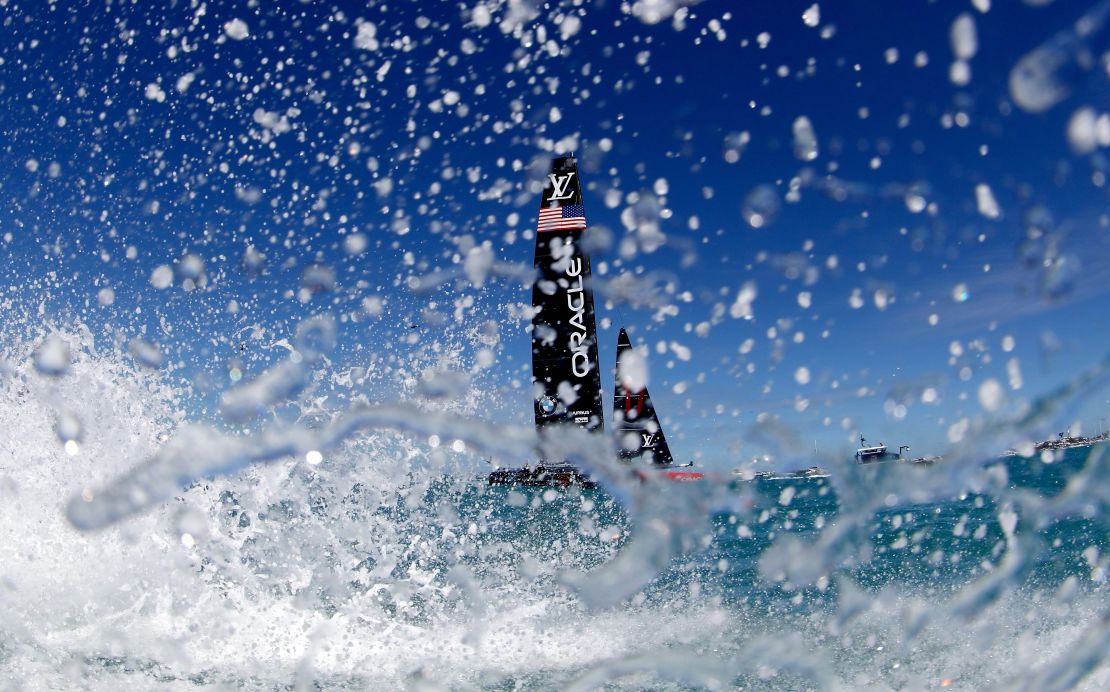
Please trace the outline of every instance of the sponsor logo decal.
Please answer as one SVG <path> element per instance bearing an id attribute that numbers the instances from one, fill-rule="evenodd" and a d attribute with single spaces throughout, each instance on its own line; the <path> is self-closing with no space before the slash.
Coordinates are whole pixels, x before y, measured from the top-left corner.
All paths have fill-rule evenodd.
<path id="1" fill-rule="evenodd" d="M 551 181 L 553 189 L 553 194 L 549 197 L 549 201 L 556 201 L 570 199 L 574 194 L 574 189 L 569 184 L 576 173 L 572 172 L 565 175 L 559 176 L 555 174 L 550 174 L 549 177 Z"/>
<path id="2" fill-rule="evenodd" d="M 567 305 L 572 313 L 569 323 L 573 330 L 569 336 L 569 343 L 572 354 L 571 358 L 572 372 L 579 378 L 586 376 L 590 370 L 590 364 L 588 355 L 587 332 L 585 324 L 585 301 L 583 291 L 582 269 L 583 269 L 581 257 L 575 257 L 569 262 L 566 274 L 573 281 L 567 292 Z"/>

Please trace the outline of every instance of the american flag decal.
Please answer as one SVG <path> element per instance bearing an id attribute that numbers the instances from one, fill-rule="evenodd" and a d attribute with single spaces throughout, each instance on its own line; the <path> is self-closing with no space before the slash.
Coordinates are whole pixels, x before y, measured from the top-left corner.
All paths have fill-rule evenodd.
<path id="1" fill-rule="evenodd" d="M 571 229 L 586 229 L 586 223 L 583 205 L 567 205 L 563 206 L 552 206 L 539 210 L 538 232 Z"/>

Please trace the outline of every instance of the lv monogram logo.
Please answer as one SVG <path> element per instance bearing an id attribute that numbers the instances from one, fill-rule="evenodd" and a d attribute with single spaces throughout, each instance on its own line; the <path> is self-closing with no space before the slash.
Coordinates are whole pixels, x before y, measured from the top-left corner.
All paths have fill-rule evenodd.
<path id="1" fill-rule="evenodd" d="M 571 180 L 575 174 L 573 172 L 562 176 L 556 176 L 554 173 L 549 176 L 551 180 L 553 188 L 553 195 L 548 199 L 553 200 L 564 200 L 573 197 L 573 190 L 569 189 Z"/>

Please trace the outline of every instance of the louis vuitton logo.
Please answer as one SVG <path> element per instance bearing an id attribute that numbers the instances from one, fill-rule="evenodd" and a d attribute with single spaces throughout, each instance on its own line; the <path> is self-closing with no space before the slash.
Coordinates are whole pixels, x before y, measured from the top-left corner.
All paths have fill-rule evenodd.
<path id="1" fill-rule="evenodd" d="M 570 187 L 570 183 L 575 173 L 572 172 L 562 176 L 558 176 L 554 174 L 549 175 L 553 188 L 553 193 L 548 200 L 555 201 L 573 198 L 574 190 Z"/>

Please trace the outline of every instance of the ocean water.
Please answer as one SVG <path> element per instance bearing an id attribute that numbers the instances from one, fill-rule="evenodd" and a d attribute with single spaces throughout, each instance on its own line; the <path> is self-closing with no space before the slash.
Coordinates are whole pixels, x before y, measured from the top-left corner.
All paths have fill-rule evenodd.
<path id="1" fill-rule="evenodd" d="M 135 459 L 153 458 L 183 432 L 188 393 L 109 350 L 99 353 L 75 336 L 73 368 L 62 378 L 47 377 L 13 357 L 0 384 L 0 418 L 6 431 L 0 462 L 0 678 L 8 689 L 74 688 L 257 689 L 473 688 L 844 689 L 1100 689 L 1110 682 L 1102 653 L 1109 644 L 1103 623 L 1107 528 L 1099 508 L 1106 491 L 1104 446 L 1033 457 L 950 459 L 930 467 L 821 461 L 831 472 L 828 478 L 741 481 L 725 476 L 687 484 L 640 483 L 599 465 L 603 488 L 558 490 L 488 487 L 468 454 L 449 452 L 384 425 L 350 434 L 312 463 L 298 454 L 208 474 L 167 499 L 94 530 L 79 530 L 72 521 L 72 502 L 95 505 L 102 490 L 136 476 Z M 84 411 L 84 431 L 76 455 L 67 453 L 54 428 L 61 407 Z M 195 456 L 221 453 L 200 438 L 191 443 Z"/>

